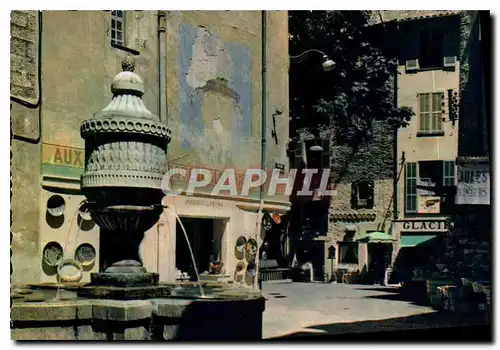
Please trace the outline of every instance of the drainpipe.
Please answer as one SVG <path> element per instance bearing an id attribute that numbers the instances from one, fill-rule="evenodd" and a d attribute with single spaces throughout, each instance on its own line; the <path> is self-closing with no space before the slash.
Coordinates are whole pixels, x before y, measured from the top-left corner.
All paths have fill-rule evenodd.
<path id="1" fill-rule="evenodd" d="M 267 49 L 266 45 L 267 41 L 267 26 L 266 11 L 262 11 L 262 38 L 261 36 L 262 44 L 262 69 L 261 73 L 262 85 L 262 100 L 261 104 L 262 108 L 261 113 L 261 169 L 266 170 L 266 166 L 267 158 L 266 160 L 267 142 Z M 262 203 L 264 192 L 264 186 L 261 186 L 260 193 L 260 199 Z"/>
<path id="2" fill-rule="evenodd" d="M 261 169 L 266 171 L 267 131 L 267 56 L 267 18 L 266 20 L 267 11 L 261 11 L 262 20 L 261 21 L 261 51 L 262 63 L 261 78 L 262 83 L 261 91 L 262 95 L 261 108 L 262 106 L 261 115 Z M 262 211 L 264 200 L 264 183 L 260 188 L 260 202 L 256 226 L 256 236 L 260 235 L 262 215 Z M 260 273 L 259 262 L 256 265 L 256 275 L 254 281 L 254 288 L 261 291 L 262 289 L 262 282 L 260 278 Z M 257 261 L 260 254 L 260 247 L 256 251 L 257 256 L 256 261 Z"/>
<path id="3" fill-rule="evenodd" d="M 396 220 L 398 219 L 398 177 L 398 149 L 397 144 L 398 138 L 398 128 L 394 126 L 393 137 L 394 138 L 393 145 L 393 163 L 394 168 L 393 173 L 393 192 L 394 196 L 393 207 L 393 219 Z M 398 69 L 396 66 L 396 70 L 394 74 L 394 108 L 398 108 Z"/>
<path id="4" fill-rule="evenodd" d="M 158 10 L 158 27 L 159 49 L 158 61 L 159 75 L 159 104 L 158 113 L 160 121 L 168 122 L 167 108 L 166 73 L 166 54 L 165 50 L 166 32 L 166 10 Z"/>

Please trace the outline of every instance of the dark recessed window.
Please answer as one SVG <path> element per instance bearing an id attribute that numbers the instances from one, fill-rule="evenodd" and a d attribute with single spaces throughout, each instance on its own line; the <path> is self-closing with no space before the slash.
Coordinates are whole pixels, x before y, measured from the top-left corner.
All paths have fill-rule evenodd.
<path id="1" fill-rule="evenodd" d="M 374 183 L 371 179 L 366 181 L 361 181 L 352 183 L 351 187 L 352 191 L 352 209 L 361 208 L 365 208 L 369 209 L 373 208 L 374 194 Z"/>
<path id="2" fill-rule="evenodd" d="M 420 32 L 420 50 L 419 65 L 421 69 L 430 68 L 439 68 L 443 66 L 443 35 L 441 31 L 436 29 L 427 29 Z"/>
<path id="3" fill-rule="evenodd" d="M 116 45 L 125 46 L 124 29 L 124 11 L 118 10 L 113 10 L 111 13 L 111 43 Z"/>
<path id="4" fill-rule="evenodd" d="M 358 243 L 356 242 L 340 242 L 339 245 L 339 264 L 358 264 Z"/>

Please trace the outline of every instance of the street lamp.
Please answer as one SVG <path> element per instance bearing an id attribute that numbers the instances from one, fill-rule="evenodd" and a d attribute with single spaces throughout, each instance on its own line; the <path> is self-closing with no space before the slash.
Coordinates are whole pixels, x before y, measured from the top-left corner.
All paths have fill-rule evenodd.
<path id="1" fill-rule="evenodd" d="M 320 50 L 314 49 L 310 49 L 300 54 L 289 57 L 290 64 L 302 63 L 308 58 L 311 53 L 320 54 L 322 55 L 322 68 L 324 72 L 328 72 L 333 70 L 337 64 L 331 59 L 330 59 L 326 53 Z M 315 136 L 315 144 L 309 148 L 310 151 L 319 152 L 324 150 L 322 146 L 318 144 L 317 138 Z"/>
<path id="2" fill-rule="evenodd" d="M 308 58 L 310 53 L 314 53 L 321 54 L 322 56 L 322 65 L 323 71 L 327 72 L 332 70 L 335 68 L 336 64 L 332 59 L 330 59 L 326 53 L 320 50 L 314 49 L 310 49 L 298 55 L 289 57 L 290 61 L 291 64 L 298 63 L 300 63 L 304 61 Z"/>

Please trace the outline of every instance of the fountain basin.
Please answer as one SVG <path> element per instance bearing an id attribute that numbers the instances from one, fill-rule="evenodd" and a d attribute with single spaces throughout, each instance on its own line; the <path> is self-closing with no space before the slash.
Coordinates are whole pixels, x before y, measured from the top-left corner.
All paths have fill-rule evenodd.
<path id="1" fill-rule="evenodd" d="M 144 340 L 239 341 L 260 340 L 262 336 L 262 317 L 265 307 L 265 300 L 261 294 L 233 286 L 205 285 L 205 297 L 200 297 L 198 286 L 194 284 L 189 285 L 161 285 L 155 287 L 163 288 L 168 297 L 157 297 L 140 300 L 123 300 L 81 297 L 76 294 L 83 287 L 75 285 L 70 291 L 62 290 L 58 293 L 66 300 L 55 300 L 56 289 L 52 288 L 50 293 L 46 288 L 37 301 L 32 301 L 21 298 L 14 299 L 11 311 L 11 339 L 16 340 Z M 24 292 L 26 296 L 40 293 L 41 289 L 32 289 L 33 293 Z"/>

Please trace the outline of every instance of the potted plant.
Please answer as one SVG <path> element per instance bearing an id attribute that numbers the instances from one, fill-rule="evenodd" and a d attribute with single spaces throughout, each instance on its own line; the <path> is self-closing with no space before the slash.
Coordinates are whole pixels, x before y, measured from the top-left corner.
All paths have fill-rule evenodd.
<path id="1" fill-rule="evenodd" d="M 214 261 L 216 262 L 212 262 L 210 265 L 211 274 L 221 274 L 222 270 L 222 262 L 218 261 Z"/>

